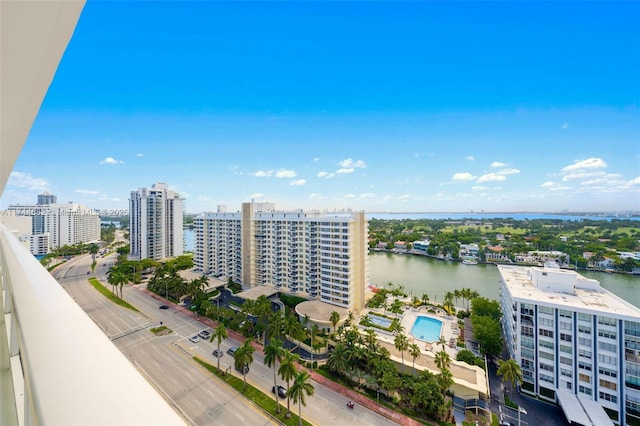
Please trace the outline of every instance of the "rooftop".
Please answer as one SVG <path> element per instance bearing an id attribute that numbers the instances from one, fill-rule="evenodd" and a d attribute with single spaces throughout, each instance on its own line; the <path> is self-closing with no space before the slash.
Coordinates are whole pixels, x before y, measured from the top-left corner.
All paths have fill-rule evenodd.
<path id="1" fill-rule="evenodd" d="M 601 287 L 598 281 L 588 279 L 574 271 L 551 268 L 543 268 L 499 265 L 498 269 L 511 295 L 515 298 L 564 307 L 570 310 L 579 310 L 600 312 L 612 316 L 623 316 L 640 318 L 640 309 Z"/>

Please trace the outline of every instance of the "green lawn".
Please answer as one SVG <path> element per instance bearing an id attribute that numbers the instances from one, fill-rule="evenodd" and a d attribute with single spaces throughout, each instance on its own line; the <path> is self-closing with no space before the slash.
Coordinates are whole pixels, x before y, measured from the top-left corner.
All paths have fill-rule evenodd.
<path id="1" fill-rule="evenodd" d="M 281 402 L 281 413 L 276 416 L 276 403 L 273 395 L 264 393 L 247 382 L 246 390 L 243 391 L 244 384 L 243 379 L 232 375 L 221 372 L 214 366 L 207 363 L 195 356 L 193 359 L 212 373 L 220 378 L 243 395 L 272 416 L 284 425 L 294 426 L 298 426 L 297 404 L 291 403 L 291 417 L 285 419 L 286 409 L 286 400 Z M 308 404 L 313 404 L 313 397 L 304 397 Z M 312 424 L 303 419 L 303 425 L 308 426 Z M 303 406 L 302 411 L 304 416 L 305 407 Z"/>
<path id="2" fill-rule="evenodd" d="M 102 285 L 102 283 L 96 278 L 93 277 L 88 279 L 89 283 L 99 292 L 110 300 L 118 305 L 134 311 L 139 313 L 139 310 L 133 306 L 121 299 Z"/>

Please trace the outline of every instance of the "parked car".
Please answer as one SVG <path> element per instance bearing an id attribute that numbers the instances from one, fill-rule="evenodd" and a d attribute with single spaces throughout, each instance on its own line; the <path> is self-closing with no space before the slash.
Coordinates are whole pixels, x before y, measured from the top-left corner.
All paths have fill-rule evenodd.
<path id="1" fill-rule="evenodd" d="M 286 390 L 283 386 L 279 385 L 277 387 L 278 397 L 282 399 L 285 399 L 286 397 Z M 272 393 L 276 394 L 276 386 L 273 386 L 272 389 Z"/>
<path id="2" fill-rule="evenodd" d="M 236 347 L 232 347 L 228 349 L 227 352 L 229 355 L 234 356 L 235 353 L 238 348 Z"/>
<path id="3" fill-rule="evenodd" d="M 198 335 L 199 336 L 203 339 L 208 340 L 210 338 L 211 334 L 206 330 L 203 330 L 199 332 Z"/>
<path id="4" fill-rule="evenodd" d="M 198 335 L 193 335 L 195 336 L 191 336 L 189 339 L 192 343 L 196 343 L 199 342 L 200 339 Z"/>
<path id="5" fill-rule="evenodd" d="M 245 364 L 244 369 L 240 369 L 236 367 L 235 369 L 239 372 L 244 373 L 242 374 L 247 374 L 249 372 L 249 368 L 248 365 Z"/>
<path id="6" fill-rule="evenodd" d="M 212 355 L 217 358 L 221 358 L 223 356 L 223 352 L 221 350 L 215 349 L 214 351 L 213 349 Z"/>
<path id="7" fill-rule="evenodd" d="M 159 306 L 159 309 L 163 309 L 164 310 L 169 309 L 169 306 L 167 305 L 163 305 Z"/>

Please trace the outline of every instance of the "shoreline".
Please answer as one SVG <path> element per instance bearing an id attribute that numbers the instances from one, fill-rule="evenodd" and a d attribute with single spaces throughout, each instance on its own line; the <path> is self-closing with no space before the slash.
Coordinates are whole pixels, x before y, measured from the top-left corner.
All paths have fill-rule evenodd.
<path id="1" fill-rule="evenodd" d="M 369 248 L 368 252 L 372 252 L 386 253 L 396 255 L 410 255 L 442 261 L 461 263 L 464 263 L 462 258 L 455 259 L 453 258 L 442 258 L 424 253 L 412 251 L 400 251 L 397 249 L 387 250 L 389 249 Z M 560 269 L 566 270 L 594 272 L 610 274 L 615 274 L 636 276 L 640 276 L 640 273 L 612 270 L 589 268 L 576 268 L 560 267 Z M 523 266 L 527 267 L 536 266 L 540 267 L 544 265 L 535 264 L 491 261 L 484 261 L 477 258 L 477 264 L 482 264 L 486 265 L 490 264 L 497 265 L 504 265 Z M 471 264 L 470 266 L 475 266 Z"/>

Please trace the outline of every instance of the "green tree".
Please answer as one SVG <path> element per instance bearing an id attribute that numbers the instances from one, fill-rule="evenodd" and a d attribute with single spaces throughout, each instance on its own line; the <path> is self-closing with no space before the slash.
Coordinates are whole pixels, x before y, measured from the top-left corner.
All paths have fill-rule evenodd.
<path id="1" fill-rule="evenodd" d="M 249 338 L 237 349 L 234 355 L 234 366 L 237 370 L 242 372 L 243 376 L 244 383 L 243 390 L 246 390 L 246 374 L 248 367 L 252 364 L 253 360 L 253 355 L 255 348 L 251 344 L 251 339 Z"/>
<path id="2" fill-rule="evenodd" d="M 333 329 L 334 334 L 335 333 L 336 329 L 336 326 L 340 320 L 340 314 L 336 311 L 332 311 L 330 315 L 330 322 L 332 323 L 334 331 Z"/>
<path id="3" fill-rule="evenodd" d="M 482 353 L 496 355 L 501 352 L 503 345 L 503 340 L 500 322 L 498 320 L 488 316 L 471 315 L 471 321 L 473 328 L 474 337 L 480 345 L 480 349 Z"/>
<path id="4" fill-rule="evenodd" d="M 412 360 L 412 374 L 415 374 L 415 360 L 420 357 L 421 353 L 420 347 L 417 344 L 413 343 L 408 347 L 410 356 L 411 354 Z"/>
<path id="5" fill-rule="evenodd" d="M 520 366 L 518 364 L 514 359 L 509 359 L 506 361 L 502 360 L 498 360 L 498 366 L 497 375 L 501 376 L 503 383 L 507 382 L 511 384 L 512 387 L 517 386 L 522 383 L 523 377 Z"/>
<path id="6" fill-rule="evenodd" d="M 448 369 L 450 364 L 451 359 L 448 353 L 444 350 L 437 352 L 435 356 L 435 360 L 434 360 L 436 365 L 441 371 L 445 369 Z"/>
<path id="7" fill-rule="evenodd" d="M 402 333 L 397 333 L 394 339 L 394 345 L 397 350 L 400 351 L 402 360 L 402 370 L 403 374 L 405 371 L 404 356 L 404 351 L 407 350 L 409 346 L 409 342 L 407 336 Z"/>
<path id="8" fill-rule="evenodd" d="M 277 379 L 276 372 L 277 363 L 281 361 L 284 351 L 282 348 L 282 342 L 276 339 L 272 339 L 267 346 L 264 347 L 264 360 L 265 364 L 269 367 L 273 367 L 274 392 L 275 396 L 276 406 L 276 413 L 280 413 L 280 405 L 278 401 L 277 383 Z"/>
<path id="9" fill-rule="evenodd" d="M 336 372 L 340 374 L 344 374 L 347 370 L 348 366 L 349 353 L 344 343 L 339 342 L 333 349 L 330 353 L 327 362 L 327 367 L 332 371 Z"/>
<path id="10" fill-rule="evenodd" d="M 210 342 L 217 341 L 217 349 L 220 353 L 220 345 L 222 341 L 226 340 L 228 336 L 225 325 L 221 322 L 214 330 L 210 338 Z M 220 358 L 218 355 L 217 360 L 217 367 L 220 371 Z"/>
<path id="11" fill-rule="evenodd" d="M 285 351 L 280 364 L 278 371 L 279 376 L 287 383 L 287 417 L 291 416 L 290 415 L 290 399 L 289 395 L 290 385 L 290 381 L 295 377 L 297 372 L 296 365 L 300 358 L 298 354 L 294 354 L 290 352 Z"/>
<path id="12" fill-rule="evenodd" d="M 298 403 L 299 409 L 299 426 L 303 425 L 302 419 L 301 410 L 302 405 L 306 406 L 305 396 L 313 396 L 315 391 L 314 387 L 310 382 L 309 384 L 310 377 L 309 373 L 305 371 L 300 371 L 295 377 L 291 388 L 287 391 L 287 395 L 292 399 L 294 403 Z"/>
<path id="13" fill-rule="evenodd" d="M 501 312 L 499 303 L 494 300 L 490 300 L 485 297 L 477 297 L 472 300 L 471 305 L 471 311 L 473 315 L 482 316 L 487 316 L 497 320 L 499 320 L 501 316 Z"/>

